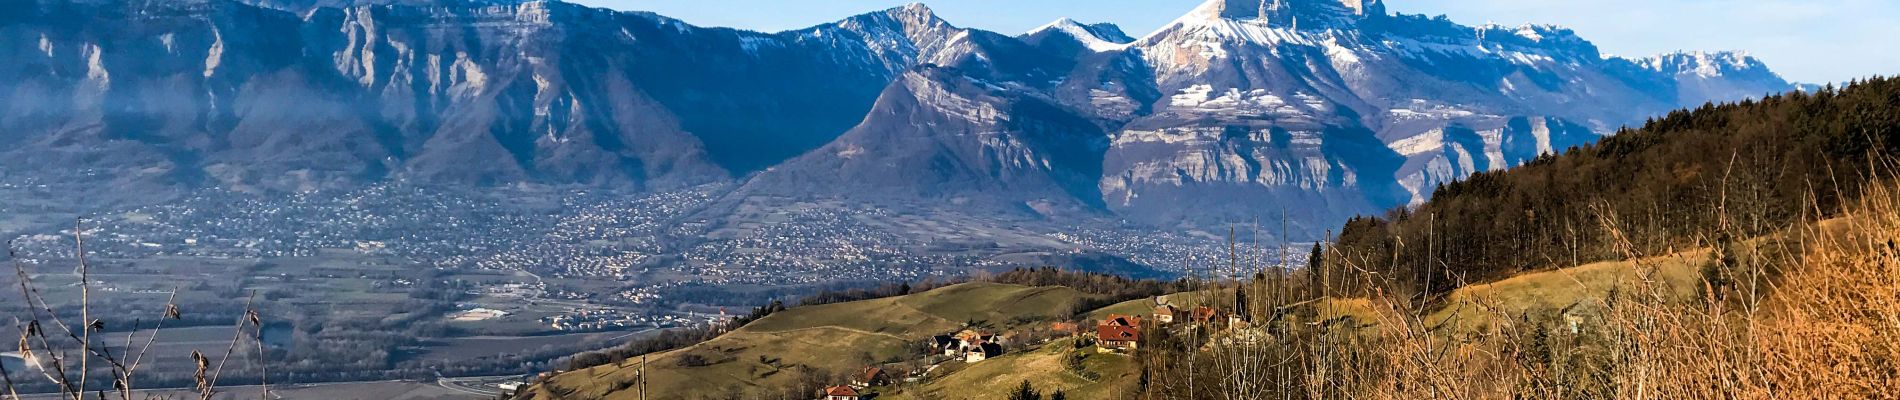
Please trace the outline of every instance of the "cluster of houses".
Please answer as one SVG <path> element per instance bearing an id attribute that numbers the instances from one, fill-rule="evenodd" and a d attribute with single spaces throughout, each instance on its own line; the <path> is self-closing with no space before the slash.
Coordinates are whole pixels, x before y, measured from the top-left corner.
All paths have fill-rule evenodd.
<path id="1" fill-rule="evenodd" d="M 967 329 L 951 334 L 934 336 L 932 343 L 934 353 L 950 359 L 970 363 L 975 363 L 1002 355 L 1007 341 L 1004 336 L 985 331 Z M 890 375 L 880 367 L 871 366 L 851 376 L 849 384 L 829 387 L 824 389 L 820 400 L 859 400 L 863 391 L 873 387 L 891 384 Z"/>
<path id="2" fill-rule="evenodd" d="M 1002 354 L 1005 340 L 1002 336 L 988 332 L 972 330 L 964 330 L 951 335 L 940 335 L 933 338 L 934 347 L 942 355 L 949 358 L 961 360 L 967 363 L 976 363 Z"/>
<path id="3" fill-rule="evenodd" d="M 1169 304 L 1162 303 L 1156 307 L 1148 320 L 1156 325 L 1165 327 L 1183 322 L 1192 327 L 1221 328 L 1245 328 L 1251 325 L 1251 319 L 1246 311 L 1244 299 L 1236 302 L 1236 312 L 1230 313 L 1217 307 L 1201 306 L 1190 309 L 1181 309 Z M 1132 315 L 1110 314 L 1096 324 L 1094 338 L 1099 352 L 1108 353 L 1123 353 L 1136 350 L 1142 341 L 1143 318 Z M 1062 331 L 1069 326 L 1059 324 L 1051 326 L 1055 331 Z"/>
<path id="4" fill-rule="evenodd" d="M 1184 317 L 1195 326 L 1242 328 L 1249 326 L 1251 321 L 1244 309 L 1231 313 L 1219 308 L 1202 306 L 1186 311 L 1167 304 L 1163 304 L 1156 307 L 1153 314 L 1155 321 L 1163 325 L 1173 324 L 1178 319 Z"/>
<path id="5" fill-rule="evenodd" d="M 881 368 L 874 366 L 865 369 L 851 376 L 849 385 L 830 386 L 824 389 L 820 400 L 859 400 L 861 396 L 860 391 L 873 387 L 887 385 L 891 383 L 888 373 Z"/>
<path id="6" fill-rule="evenodd" d="M 1083 330 L 1079 325 L 1069 322 L 1055 322 L 1050 325 L 1050 331 L 1071 335 L 1092 336 L 1100 353 L 1126 353 L 1138 349 L 1142 342 L 1144 323 L 1162 327 L 1179 326 L 1183 328 L 1238 329 L 1251 326 L 1243 297 L 1236 301 L 1234 312 L 1215 307 L 1200 306 L 1189 309 L 1178 308 L 1157 299 L 1159 304 L 1147 318 L 1137 315 L 1110 314 L 1096 324 L 1092 332 Z M 1007 340 L 1004 336 L 980 330 L 967 329 L 951 334 L 934 336 L 932 342 L 934 353 L 952 360 L 975 363 L 1002 355 Z M 860 400 L 864 390 L 891 383 L 885 371 L 877 367 L 870 367 L 851 377 L 850 384 L 825 388 L 820 400 Z"/>

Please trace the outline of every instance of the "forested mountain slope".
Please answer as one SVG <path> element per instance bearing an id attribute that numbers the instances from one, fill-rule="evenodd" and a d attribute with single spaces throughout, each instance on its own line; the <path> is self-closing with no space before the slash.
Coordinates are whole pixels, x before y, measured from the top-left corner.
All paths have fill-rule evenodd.
<path id="1" fill-rule="evenodd" d="M 1658 255 L 1697 240 L 1728 241 L 1765 234 L 1795 219 L 1832 215 L 1877 179 L 1892 173 L 1891 157 L 1900 151 L 1900 80 L 1875 78 L 1837 89 L 1789 94 L 1674 112 L 1634 129 L 1626 129 L 1598 143 L 1535 159 L 1515 169 L 1482 173 L 1436 188 L 1430 201 L 1380 216 L 1355 218 L 1338 234 L 1339 250 L 1362 257 L 1375 270 L 1391 270 L 1419 283 L 1432 278 L 1431 291 L 1440 291 L 1461 283 L 1490 281 L 1531 269 L 1580 264 L 1640 254 Z M 1705 237 L 1713 226 L 1733 230 L 1725 237 Z M 1614 235 L 1605 222 L 1621 229 Z"/>

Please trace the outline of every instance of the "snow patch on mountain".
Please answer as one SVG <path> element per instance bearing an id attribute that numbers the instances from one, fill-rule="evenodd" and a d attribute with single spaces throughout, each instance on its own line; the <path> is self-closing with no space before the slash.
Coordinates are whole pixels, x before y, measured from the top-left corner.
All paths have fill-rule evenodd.
<path id="1" fill-rule="evenodd" d="M 1660 73 L 1681 75 L 1690 74 L 1703 78 L 1716 78 L 1740 71 L 1757 70 L 1767 70 L 1766 64 L 1744 52 L 1715 52 L 1689 51 L 1664 54 L 1641 59 L 1635 61 L 1644 68 Z"/>
<path id="2" fill-rule="evenodd" d="M 1031 30 L 1024 37 L 1030 37 L 1054 33 L 1064 34 L 1077 41 L 1086 48 L 1094 52 L 1106 52 L 1126 49 L 1133 42 L 1111 25 L 1098 25 L 1094 26 L 1084 25 L 1070 18 L 1062 18 L 1056 21 Z"/>

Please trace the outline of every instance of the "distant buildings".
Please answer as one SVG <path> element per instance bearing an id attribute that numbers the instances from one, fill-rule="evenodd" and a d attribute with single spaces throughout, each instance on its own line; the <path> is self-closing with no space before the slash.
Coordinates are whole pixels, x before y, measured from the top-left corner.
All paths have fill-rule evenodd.
<path id="1" fill-rule="evenodd" d="M 471 321 L 482 321 L 504 317 L 510 314 L 505 311 L 486 308 L 475 308 L 457 314 L 452 319 L 456 321 L 470 322 Z"/>

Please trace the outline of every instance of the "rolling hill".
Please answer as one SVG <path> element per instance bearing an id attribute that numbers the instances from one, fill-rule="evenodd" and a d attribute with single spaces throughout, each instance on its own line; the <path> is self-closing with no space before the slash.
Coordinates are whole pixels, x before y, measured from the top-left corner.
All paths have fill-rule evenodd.
<path id="1" fill-rule="evenodd" d="M 752 396 L 771 396 L 800 379 L 798 370 L 809 369 L 822 376 L 843 376 L 872 364 L 907 356 L 915 344 L 936 335 L 954 332 L 971 322 L 1001 328 L 1015 320 L 1043 320 L 1065 318 L 1083 293 L 1060 287 L 1030 287 L 985 283 L 967 283 L 900 297 L 795 308 L 776 313 L 705 343 L 647 357 L 648 388 L 651 399 L 691 398 L 686 393 L 735 391 Z M 536 389 L 537 398 L 631 399 L 639 394 L 626 389 L 640 370 L 640 361 L 632 358 L 626 362 L 559 374 Z M 689 358 L 705 359 L 705 366 L 681 362 Z"/>

